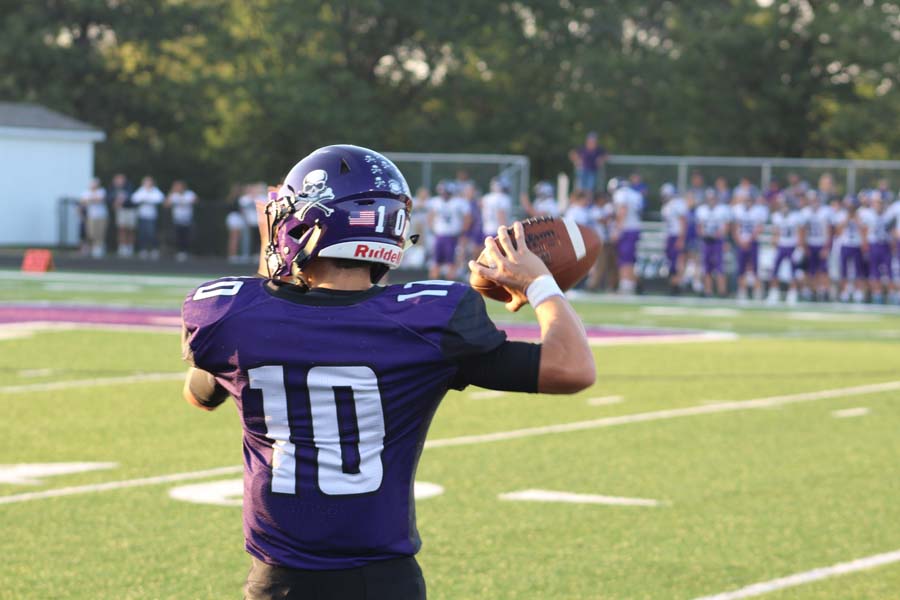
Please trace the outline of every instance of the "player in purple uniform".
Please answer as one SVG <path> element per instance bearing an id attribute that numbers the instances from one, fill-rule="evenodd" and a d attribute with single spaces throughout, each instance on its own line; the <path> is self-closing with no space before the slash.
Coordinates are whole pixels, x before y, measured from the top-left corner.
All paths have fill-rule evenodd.
<path id="1" fill-rule="evenodd" d="M 595 375 L 593 358 L 580 321 L 539 258 L 520 243 L 515 248 L 506 230 L 484 240 L 489 266 L 469 266 L 511 292 L 510 311 L 531 302 L 542 330 L 542 344 L 508 342 L 487 316 L 482 298 L 467 286 L 446 281 L 427 281 L 383 287 L 374 284 L 402 260 L 411 204 L 407 183 L 395 165 L 377 152 L 353 146 L 331 146 L 318 150 L 296 164 L 267 208 L 269 240 L 266 255 L 267 278 L 225 278 L 201 285 L 187 297 L 183 307 L 184 355 L 191 365 L 183 388 L 186 401 L 211 411 L 231 394 L 239 411 L 243 428 L 245 548 L 253 559 L 244 594 L 250 599 L 424 600 L 424 579 L 413 556 L 421 546 L 415 523 L 413 482 L 430 420 L 447 390 L 476 385 L 493 389 L 567 394 L 592 385 Z M 525 239 L 521 223 L 514 224 L 517 239 Z"/>

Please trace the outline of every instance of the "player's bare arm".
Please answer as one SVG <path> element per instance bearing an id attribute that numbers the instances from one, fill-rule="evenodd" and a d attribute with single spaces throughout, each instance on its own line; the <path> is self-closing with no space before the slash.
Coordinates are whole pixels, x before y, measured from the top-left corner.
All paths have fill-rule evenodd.
<path id="1" fill-rule="evenodd" d="M 534 307 L 541 330 L 541 355 L 538 380 L 538 391 L 544 393 L 573 393 L 591 386 L 596 378 L 595 365 L 582 323 L 562 293 L 546 297 Z M 487 266 L 474 261 L 468 263 L 471 270 L 507 289 L 512 298 L 506 305 L 507 309 L 514 311 L 529 302 L 529 289 L 533 284 L 542 285 L 542 281 L 552 280 L 552 276 L 544 263 L 524 243 L 514 244 L 506 228 L 501 227 L 496 238 L 487 238 L 485 242 Z M 524 228 L 520 221 L 513 224 L 516 239 L 525 240 Z"/>

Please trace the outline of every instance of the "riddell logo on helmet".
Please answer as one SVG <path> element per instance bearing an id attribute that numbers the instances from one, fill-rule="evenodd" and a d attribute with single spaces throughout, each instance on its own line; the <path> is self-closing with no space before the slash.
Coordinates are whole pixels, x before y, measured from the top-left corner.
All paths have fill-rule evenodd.
<path id="1" fill-rule="evenodd" d="M 356 247 L 354 254 L 354 258 L 359 258 L 367 260 L 379 260 L 393 264 L 399 264 L 401 258 L 401 254 L 399 250 L 385 247 L 371 248 L 368 245 L 360 243 Z"/>

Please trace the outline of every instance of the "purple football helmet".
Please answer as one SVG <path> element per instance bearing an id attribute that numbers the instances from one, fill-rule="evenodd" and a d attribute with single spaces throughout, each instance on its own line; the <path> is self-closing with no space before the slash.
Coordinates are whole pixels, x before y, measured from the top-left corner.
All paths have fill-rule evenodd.
<path id="1" fill-rule="evenodd" d="M 270 242 L 267 251 L 267 264 L 270 277 L 292 277 L 301 282 L 300 274 L 304 266 L 315 257 L 346 259 L 372 263 L 372 281 L 377 283 L 389 269 L 399 266 L 407 241 L 411 195 L 407 182 L 396 166 L 388 159 L 375 151 L 352 145 L 333 145 L 318 149 L 297 163 L 286 176 L 276 198 L 267 205 L 266 212 L 269 222 Z"/>

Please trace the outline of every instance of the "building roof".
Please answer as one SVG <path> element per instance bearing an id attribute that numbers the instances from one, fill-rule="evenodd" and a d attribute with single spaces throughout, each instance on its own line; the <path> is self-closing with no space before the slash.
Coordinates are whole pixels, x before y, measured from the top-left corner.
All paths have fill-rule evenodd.
<path id="1" fill-rule="evenodd" d="M 0 127 L 61 130 L 99 132 L 97 128 L 89 124 L 36 104 L 11 102 L 0 102 Z"/>

